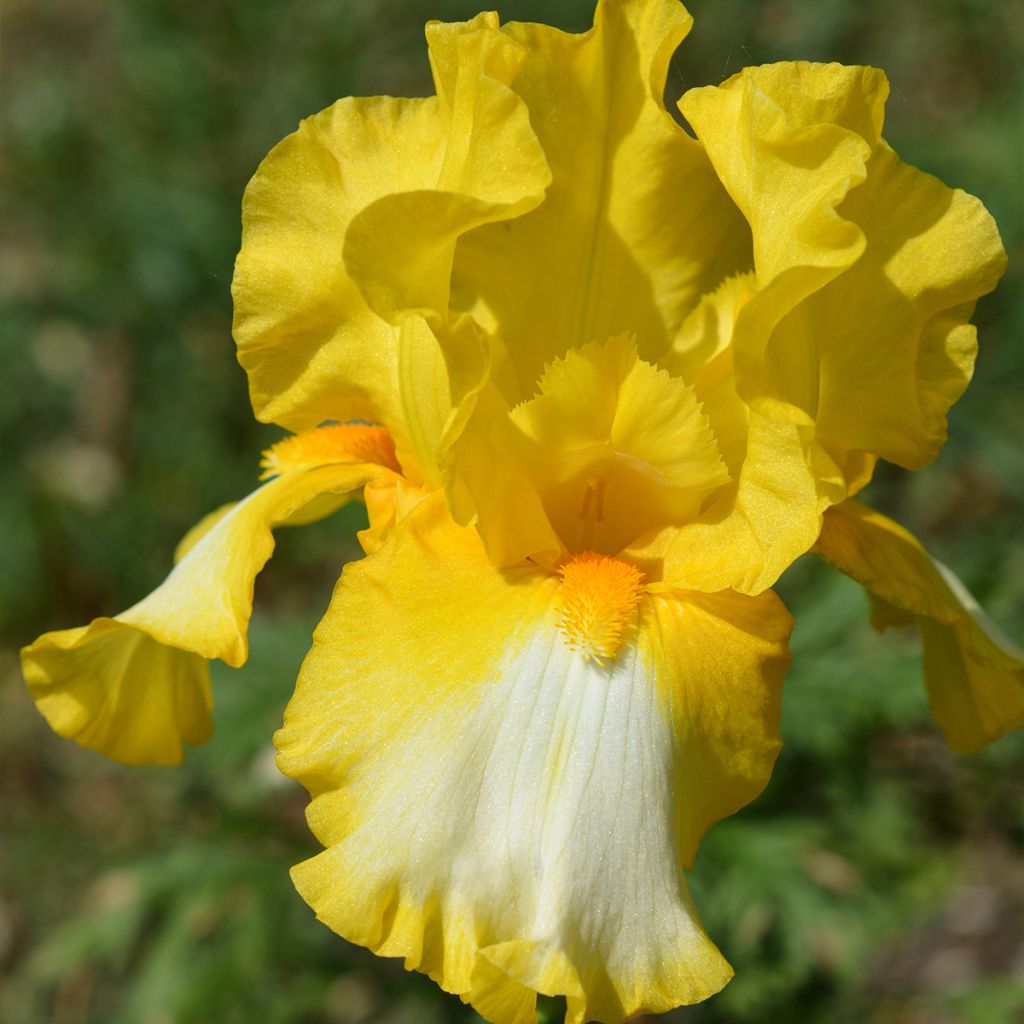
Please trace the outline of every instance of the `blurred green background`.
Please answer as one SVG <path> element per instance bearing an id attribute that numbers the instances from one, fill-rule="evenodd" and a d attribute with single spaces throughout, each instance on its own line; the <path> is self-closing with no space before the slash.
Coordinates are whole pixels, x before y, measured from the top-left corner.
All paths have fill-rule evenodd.
<path id="1" fill-rule="evenodd" d="M 280 532 L 278 553 L 259 581 L 249 666 L 215 672 L 217 734 L 179 769 L 124 769 L 52 736 L 22 690 L 15 650 L 43 630 L 74 625 L 127 606 L 163 579 L 176 540 L 204 512 L 253 488 L 259 451 L 280 433 L 254 423 L 231 342 L 229 285 L 238 238 L 240 193 L 260 158 L 302 118 L 346 94 L 425 94 L 430 88 L 421 26 L 427 18 L 462 19 L 478 9 L 467 0 L 235 0 L 7 0 L 4 11 L 4 192 L 0 269 L 2 381 L 0 736 L 4 818 L 0 899 L 0 1019 L 7 1024 L 286 1024 L 332 1024 L 469 1021 L 475 1016 L 423 979 L 347 945 L 319 925 L 291 888 L 286 867 L 317 849 L 303 822 L 304 793 L 274 769 L 270 738 L 341 564 L 354 555 L 358 507 L 311 529 Z M 980 755 L 957 759 L 946 750 L 926 714 L 915 635 L 870 633 L 860 588 L 805 559 L 781 584 L 798 622 L 784 712 L 785 749 L 766 795 L 708 835 L 691 880 L 708 929 L 737 969 L 737 979 L 712 1002 L 665 1017 L 675 1022 L 871 1022 L 875 1024 L 994 1024 L 1024 1019 L 1024 736 L 1007 737 Z M 973 0 L 693 1 L 696 27 L 674 62 L 669 91 L 718 82 L 744 65 L 794 57 L 881 65 L 893 81 L 886 135 L 906 159 L 982 197 L 1000 223 L 1012 264 L 999 292 L 979 305 L 982 351 L 974 384 L 951 416 L 951 440 L 938 464 L 913 477 L 883 468 L 868 497 L 915 530 L 1019 639 L 1024 616 L 1021 113 L 1024 7 Z M 539 19 L 577 30 L 590 24 L 590 2 L 499 3 L 504 18 Z"/>

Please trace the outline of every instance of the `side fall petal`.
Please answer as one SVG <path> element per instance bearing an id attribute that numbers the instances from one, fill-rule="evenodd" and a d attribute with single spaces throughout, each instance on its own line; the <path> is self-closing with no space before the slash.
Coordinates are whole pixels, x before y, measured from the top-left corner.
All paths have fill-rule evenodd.
<path id="1" fill-rule="evenodd" d="M 878 628 L 919 624 L 922 639 L 925 680 L 932 712 L 950 747 L 960 753 L 976 751 L 1011 730 L 1024 725 L 1024 651 L 1000 632 L 959 580 L 947 567 L 931 557 L 916 539 L 900 525 L 857 501 L 847 501 L 826 511 L 822 531 L 814 550 L 823 560 L 865 586 L 873 602 L 872 623 Z"/>
<path id="2" fill-rule="evenodd" d="M 475 531 L 453 523 L 438 494 L 421 500 L 371 557 L 347 567 L 306 662 L 277 740 L 280 768 L 311 792 L 310 826 L 327 849 L 292 871 L 298 890 L 330 928 L 384 956 L 400 956 L 499 1024 L 533 1021 L 536 992 L 567 996 L 569 1024 L 616 1022 L 644 1010 L 658 1012 L 712 995 L 732 973 L 700 925 L 682 876 L 707 825 L 752 799 L 767 780 L 779 744 L 776 717 L 790 619 L 772 595 L 639 595 L 639 604 L 623 603 L 622 647 L 605 663 L 565 639 L 559 578 L 529 565 L 503 571 L 492 566 Z M 616 585 L 632 586 L 640 574 L 623 572 Z"/>
<path id="3" fill-rule="evenodd" d="M 237 503 L 212 512 L 187 534 L 178 548 L 179 561 L 164 582 L 143 600 L 116 616 L 97 619 L 88 626 L 44 634 L 21 652 L 24 679 L 37 706 L 55 732 L 116 760 L 131 763 L 178 763 L 183 756 L 183 744 L 204 742 L 212 730 L 208 659 L 219 658 L 235 668 L 247 660 L 247 635 L 255 579 L 274 549 L 273 528 L 285 523 L 309 521 L 311 507 L 325 513 L 337 502 L 322 504 L 326 496 L 344 495 L 377 478 L 395 476 L 389 467 L 365 463 L 341 462 L 286 471 Z"/>

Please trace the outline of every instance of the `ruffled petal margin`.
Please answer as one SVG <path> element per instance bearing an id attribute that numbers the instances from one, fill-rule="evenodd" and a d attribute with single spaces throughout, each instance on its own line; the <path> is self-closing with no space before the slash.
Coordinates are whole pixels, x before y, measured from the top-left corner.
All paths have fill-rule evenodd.
<path id="1" fill-rule="evenodd" d="M 470 231 L 459 240 L 452 276 L 452 307 L 475 315 L 496 340 L 503 339 L 516 376 L 503 395 L 511 405 L 530 398 L 544 366 L 570 349 L 627 332 L 635 333 L 641 358 L 653 362 L 668 346 L 686 311 L 724 276 L 750 265 L 750 233 L 745 221 L 719 181 L 701 146 L 679 128 L 664 106 L 663 95 L 670 59 L 693 20 L 677 0 L 600 0 L 590 32 L 572 35 L 545 25 L 511 22 L 501 30 L 523 47 L 526 56 L 511 86 L 524 102 L 553 176 L 543 203 L 522 217 Z"/>
<path id="2" fill-rule="evenodd" d="M 244 500 L 208 515 L 179 544 L 180 560 L 162 585 L 141 601 L 118 616 L 97 619 L 88 626 L 46 633 L 22 650 L 23 673 L 30 694 L 54 731 L 122 763 L 180 763 L 184 743 L 201 744 L 212 732 L 211 697 L 207 659 L 219 658 L 235 668 L 245 662 L 255 578 L 274 550 L 272 528 L 290 521 L 303 521 L 299 513 L 327 495 L 342 495 L 393 472 L 379 465 L 341 463 L 288 472 L 268 482 Z"/>
<path id="3" fill-rule="evenodd" d="M 247 188 L 243 203 L 243 237 L 232 286 L 235 305 L 234 329 L 239 359 L 248 374 L 253 407 L 258 417 L 300 431 L 327 420 L 367 419 L 384 423 L 393 433 L 407 470 L 414 462 L 403 422 L 398 373 L 401 317 L 411 311 L 434 312 L 444 320 L 448 309 L 448 286 L 455 244 L 460 234 L 484 224 L 515 217 L 540 203 L 551 176 L 523 103 L 508 86 L 522 59 L 521 47 L 497 29 L 497 15 L 484 13 L 468 23 L 430 25 L 427 32 L 438 95 L 424 99 L 367 98 L 342 100 L 304 122 L 266 157 Z"/>
<path id="4" fill-rule="evenodd" d="M 872 623 L 879 630 L 893 626 L 920 625 L 925 681 L 933 714 L 951 749 L 961 753 L 975 752 L 1006 733 L 1024 725 L 1024 651 L 1001 633 L 950 569 L 931 557 L 910 533 L 893 521 L 857 501 L 848 501 L 826 511 L 821 535 L 813 551 L 825 561 L 863 585 L 872 597 Z"/>
<path id="5" fill-rule="evenodd" d="M 292 870 L 296 887 L 328 927 L 383 956 L 399 956 L 499 1024 L 533 1022 L 536 993 L 567 996 L 569 1024 L 609 1021 L 705 999 L 724 985 L 733 973 L 700 925 L 682 876 L 707 826 L 752 799 L 767 782 L 779 745 L 777 724 L 790 618 L 774 595 L 670 594 L 642 597 L 628 641 L 612 664 L 601 666 L 568 646 L 559 630 L 559 579 L 530 565 L 503 571 L 493 567 L 475 530 L 454 524 L 437 493 L 409 510 L 374 554 L 346 567 L 276 737 L 281 770 L 310 789 L 309 825 L 327 849 Z"/>
<path id="6" fill-rule="evenodd" d="M 738 391 L 761 414 L 814 428 L 814 438 L 833 465 L 845 470 L 850 493 L 863 484 L 866 452 L 915 470 L 933 460 L 946 438 L 946 414 L 971 379 L 977 334 L 969 322 L 976 300 L 995 286 L 1007 263 L 996 225 L 979 200 L 901 162 L 880 136 L 888 84 L 878 69 L 795 62 L 746 69 L 720 86 L 690 90 L 679 102 L 727 189 L 748 220 L 752 232 L 757 291 L 739 316 L 734 344 Z"/>

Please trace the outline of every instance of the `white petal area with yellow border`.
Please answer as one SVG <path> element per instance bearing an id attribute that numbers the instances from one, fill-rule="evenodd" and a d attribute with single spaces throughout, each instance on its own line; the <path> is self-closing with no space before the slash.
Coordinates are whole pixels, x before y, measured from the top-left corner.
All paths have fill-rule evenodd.
<path id="1" fill-rule="evenodd" d="M 718 678 L 694 679 L 692 699 L 684 682 L 654 678 L 674 661 L 658 656 L 671 618 L 644 611 L 637 634 L 606 668 L 567 648 L 558 629 L 558 580 L 529 568 L 502 573 L 491 566 L 474 531 L 442 522 L 444 507 L 434 496 L 409 515 L 377 554 L 346 568 L 277 737 L 280 767 L 314 793 L 309 823 L 327 850 L 293 869 L 296 886 L 321 920 L 343 936 L 426 973 L 498 1024 L 533 1021 L 536 992 L 568 997 L 567 1022 L 612 1021 L 707 998 L 726 983 L 733 973 L 698 922 L 681 869 L 681 852 L 696 845 L 691 829 L 734 810 L 741 789 L 749 800 L 763 786 L 778 744 L 771 717 L 779 705 L 757 670 L 778 654 L 780 638 L 747 640 L 747 621 L 709 633 L 708 663 L 716 656 L 744 675 L 735 692 L 709 695 Z M 768 722 L 747 736 L 752 748 L 739 772 L 759 776 L 755 782 L 727 779 L 719 814 L 687 811 L 688 783 L 716 790 L 722 757 L 695 768 L 682 744 L 703 752 L 734 728 L 720 712 L 747 687 L 756 711 L 738 708 L 736 739 L 752 717 Z M 697 628 L 716 614 L 713 597 L 701 595 L 685 623 Z M 696 708 L 707 715 L 705 724 L 688 717 Z M 718 648 L 728 634 L 737 651 Z M 766 599 L 731 596 L 751 606 Z"/>

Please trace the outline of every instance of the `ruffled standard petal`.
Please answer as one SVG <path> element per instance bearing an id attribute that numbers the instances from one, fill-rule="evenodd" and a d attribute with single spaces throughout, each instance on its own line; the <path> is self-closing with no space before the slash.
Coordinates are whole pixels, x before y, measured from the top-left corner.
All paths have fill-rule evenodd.
<path id="1" fill-rule="evenodd" d="M 387 423 L 393 430 L 401 424 L 397 375 L 397 330 L 370 310 L 344 268 L 342 252 L 349 223 L 359 211 L 384 194 L 416 188 L 438 172 L 443 153 L 444 117 L 436 99 L 410 100 L 377 98 L 343 100 L 305 121 L 265 158 L 245 191 L 242 214 L 243 232 L 232 285 L 235 336 L 239 360 L 248 374 L 251 400 L 257 417 L 300 432 L 328 420 L 362 419 Z"/>
<path id="2" fill-rule="evenodd" d="M 879 138 L 888 86 L 883 74 L 875 69 L 797 62 L 746 69 L 719 86 L 687 91 L 678 104 L 704 146 L 719 176 L 750 225 L 758 291 L 746 305 L 737 328 L 734 353 L 739 393 L 763 414 L 805 424 L 811 423 L 817 387 L 809 338 L 802 339 L 802 346 L 781 368 L 774 365 L 768 344 L 778 324 L 800 303 L 850 267 L 862 254 L 866 243 L 860 228 L 836 210 L 852 189 L 865 180 L 867 162 Z"/>
<path id="3" fill-rule="evenodd" d="M 663 91 L 670 57 L 690 27 L 691 18 L 676 0 L 605 0 L 597 5 L 593 30 L 575 36 L 544 25 L 509 23 L 502 30 L 523 47 L 527 57 L 511 85 L 525 103 L 552 172 L 552 181 L 543 204 L 522 218 L 474 230 L 459 241 L 452 279 L 452 308 L 472 313 L 506 348 L 517 375 L 505 396 L 510 405 L 529 398 L 544 366 L 569 348 L 633 331 L 642 359 L 654 361 L 668 345 L 686 311 L 725 275 L 750 266 L 749 228 L 722 187 L 701 147 L 678 126 L 664 108 Z"/>
<path id="4" fill-rule="evenodd" d="M 971 378 L 977 346 L 976 328 L 969 323 L 977 298 L 993 289 L 1005 269 L 1006 257 L 994 222 L 979 200 L 905 164 L 882 142 L 868 163 L 866 181 L 852 192 L 839 209 L 843 216 L 859 226 L 868 243 L 862 257 L 848 270 L 802 305 L 798 316 L 782 324 L 770 344 L 781 380 L 792 375 L 792 337 L 814 335 L 814 359 L 808 371 L 818 376 L 815 434 L 838 462 L 852 452 L 865 451 L 914 470 L 934 460 L 947 436 L 946 412 L 961 395 Z"/>
<path id="5" fill-rule="evenodd" d="M 200 743 L 211 733 L 209 679 L 206 659 L 219 658 L 236 668 L 248 657 L 247 628 L 252 609 L 254 580 L 274 549 L 272 528 L 295 520 L 327 495 L 344 495 L 372 480 L 395 476 L 389 467 L 342 461 L 331 464 L 293 469 L 270 481 L 242 501 L 216 511 L 196 525 L 179 546 L 180 559 L 163 584 L 137 604 L 115 617 L 98 619 L 86 627 L 46 633 L 21 652 L 25 683 L 53 730 L 114 759 L 134 763 L 175 763 L 181 760 L 183 742 Z"/>
<path id="6" fill-rule="evenodd" d="M 603 665 L 566 640 L 562 618 L 569 600 L 558 579 L 529 566 L 501 572 L 491 564 L 475 531 L 453 524 L 437 494 L 420 501 L 373 556 L 346 567 L 276 739 L 281 769 L 311 791 L 310 826 L 328 849 L 292 872 L 298 889 L 324 922 L 344 936 L 425 972 L 499 1024 L 532 1020 L 536 992 L 568 996 L 568 1022 L 610 1021 L 705 998 L 725 984 L 732 972 L 701 928 L 679 869 L 690 861 L 705 827 L 749 800 L 764 786 L 778 747 L 777 716 L 789 618 L 771 594 L 754 600 L 733 595 L 640 595 L 616 657 Z M 586 628 L 587 614 L 578 614 L 572 629 Z"/>
<path id="7" fill-rule="evenodd" d="M 920 627 L 924 653 L 924 673 L 932 712 L 951 748 L 962 753 L 977 751 L 1006 732 L 1024 725 L 1024 650 L 1005 637 L 950 570 L 932 558 L 912 535 L 892 520 L 857 502 L 849 500 L 825 513 L 822 534 L 813 550 L 828 563 L 862 584 L 873 598 L 872 623 L 880 629 L 917 623 Z"/>
<path id="8" fill-rule="evenodd" d="M 527 107 L 510 87 L 525 56 L 521 47 L 498 29 L 497 14 L 485 13 L 466 23 L 429 23 L 426 34 L 440 104 L 446 115 L 439 142 L 444 155 L 436 171 L 414 189 L 390 190 L 355 215 L 345 236 L 344 255 L 346 270 L 372 309 L 394 323 L 409 313 L 433 314 L 444 322 L 448 314 L 450 278 L 456 243 L 462 234 L 486 224 L 506 222 L 538 206 L 551 179 L 546 158 L 534 132 Z"/>
<path id="9" fill-rule="evenodd" d="M 842 470 L 850 493 L 862 486 L 876 456 L 916 469 L 932 461 L 946 437 L 946 412 L 969 382 L 976 347 L 975 330 L 968 322 L 977 298 L 993 288 L 1006 264 L 995 223 L 978 200 L 902 163 L 880 137 L 887 82 L 877 69 L 801 63 L 783 63 L 745 70 L 720 87 L 692 90 L 680 102 L 722 179 L 752 227 L 757 290 L 736 325 L 735 362 L 739 392 L 758 412 L 813 429 L 821 464 Z"/>
<path id="10" fill-rule="evenodd" d="M 432 311 L 446 318 L 451 255 L 458 233 L 490 221 L 518 215 L 541 201 L 549 176 L 543 154 L 531 129 L 525 106 L 506 86 L 519 61 L 517 45 L 494 30 L 496 16 L 483 15 L 466 24 L 434 27 L 430 33 L 439 96 L 423 100 L 347 99 L 306 121 L 270 153 L 249 184 L 243 204 L 243 242 L 234 277 L 235 335 L 257 416 L 300 431 L 326 420 L 368 419 L 384 423 L 394 433 L 405 465 L 407 450 L 398 382 L 399 319 L 407 309 Z"/>

